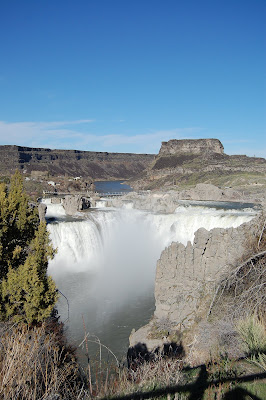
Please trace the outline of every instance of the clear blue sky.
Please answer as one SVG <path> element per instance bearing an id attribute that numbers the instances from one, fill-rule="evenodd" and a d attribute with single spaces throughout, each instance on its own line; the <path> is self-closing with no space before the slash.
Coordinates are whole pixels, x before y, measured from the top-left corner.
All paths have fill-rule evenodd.
<path id="1" fill-rule="evenodd" d="M 42 0 L 0 0 L 0 144 L 12 144 L 41 147 L 121 152 L 157 153 L 162 141 L 174 138 L 217 138 L 221 140 L 227 154 L 246 154 L 266 157 L 265 108 L 265 64 L 266 0 Z"/>

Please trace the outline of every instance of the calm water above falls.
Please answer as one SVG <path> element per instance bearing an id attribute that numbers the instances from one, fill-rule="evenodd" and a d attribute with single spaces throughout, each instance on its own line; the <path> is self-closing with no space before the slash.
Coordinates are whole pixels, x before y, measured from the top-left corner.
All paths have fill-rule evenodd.
<path id="1" fill-rule="evenodd" d="M 83 340 L 84 335 L 82 319 L 83 314 L 87 331 L 98 336 L 103 344 L 108 346 L 121 358 L 127 350 L 129 335 L 132 329 L 144 325 L 150 318 L 154 309 L 154 301 L 153 294 L 156 263 L 163 249 L 173 241 L 179 241 L 186 244 L 188 240 L 193 241 L 194 233 L 198 228 L 203 227 L 210 229 L 217 227 L 225 228 L 237 226 L 252 219 L 255 214 L 252 209 L 228 209 L 204 207 L 202 203 L 193 206 L 184 204 L 177 208 L 174 214 L 160 214 L 150 213 L 133 209 L 112 209 L 104 208 L 91 210 L 85 214 L 86 219 L 69 222 L 61 222 L 49 224 L 48 226 L 54 246 L 58 248 L 58 253 L 49 265 L 49 272 L 54 278 L 58 287 L 68 298 L 70 305 L 70 321 L 66 324 L 68 337 L 77 345 Z M 64 298 L 61 298 L 58 304 L 59 313 L 62 320 L 67 319 L 67 306 Z M 62 211 L 59 206 L 54 212 L 62 218 Z M 95 353 L 97 347 L 91 345 L 90 352 Z M 49 216 L 52 213 L 48 205 Z"/>
<path id="2" fill-rule="evenodd" d="M 94 181 L 96 193 L 97 192 L 101 193 L 105 193 L 124 192 L 129 192 L 133 190 L 128 184 L 124 183 L 124 181 L 96 181 L 95 183 Z"/>

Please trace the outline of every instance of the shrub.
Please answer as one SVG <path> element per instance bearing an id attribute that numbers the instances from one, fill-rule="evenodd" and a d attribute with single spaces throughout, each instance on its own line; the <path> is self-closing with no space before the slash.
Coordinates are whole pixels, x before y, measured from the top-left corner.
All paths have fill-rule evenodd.
<path id="1" fill-rule="evenodd" d="M 265 325 L 263 321 L 259 319 L 257 315 L 250 315 L 244 319 L 240 320 L 238 324 L 238 331 L 240 335 L 244 345 L 244 349 L 247 354 L 253 354 L 264 353 L 266 350 L 266 330 Z"/>
<path id="2" fill-rule="evenodd" d="M 247 360 L 258 367 L 264 371 L 266 371 L 266 329 L 265 324 L 263 320 L 259 319 L 257 315 L 250 315 L 238 323 L 238 331 L 240 335 L 244 345 L 244 349 L 247 355 Z"/>

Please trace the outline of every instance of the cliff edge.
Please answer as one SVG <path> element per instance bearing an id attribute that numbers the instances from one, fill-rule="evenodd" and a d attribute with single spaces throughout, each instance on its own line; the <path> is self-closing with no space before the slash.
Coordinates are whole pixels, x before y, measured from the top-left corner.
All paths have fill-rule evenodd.
<path id="1" fill-rule="evenodd" d="M 0 147 L 0 168 L 1 174 L 12 174 L 17 169 L 22 170 L 24 173 L 31 174 L 40 172 L 49 176 L 74 176 L 89 177 L 93 179 L 126 179 L 131 178 L 143 171 L 154 160 L 154 155 L 150 154 L 116 153 L 70 150 L 54 150 L 47 148 L 34 148 L 18 146 L 5 145 Z"/>

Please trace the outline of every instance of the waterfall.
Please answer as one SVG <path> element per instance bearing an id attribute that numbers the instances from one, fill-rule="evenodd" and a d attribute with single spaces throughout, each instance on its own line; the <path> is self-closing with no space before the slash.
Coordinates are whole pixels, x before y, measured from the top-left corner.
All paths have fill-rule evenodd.
<path id="1" fill-rule="evenodd" d="M 189 241 L 193 242 L 194 232 L 202 226 L 206 229 L 236 227 L 251 220 L 256 214 L 252 209 L 243 210 L 231 209 L 219 209 L 201 206 L 181 205 L 171 214 L 155 213 L 133 209 L 130 202 L 122 209 L 95 208 L 82 216 L 86 219 L 69 222 L 60 220 L 47 225 L 53 245 L 57 250 L 55 257 L 49 264 L 48 272 L 53 276 L 60 290 L 68 297 L 71 312 L 69 327 L 69 334 L 73 340 L 81 341 L 83 333 L 81 319 L 81 314 L 85 316 L 85 321 L 91 332 L 97 334 L 105 344 L 110 346 L 115 352 L 126 351 L 128 337 L 132 328 L 137 328 L 147 322 L 154 309 L 154 301 L 152 297 L 155 275 L 156 263 L 163 249 L 173 241 L 179 241 L 185 245 Z M 66 317 L 64 299 L 61 299 L 58 306 L 60 315 Z M 54 212 L 60 213 L 60 208 L 52 207 Z"/>
<path id="2" fill-rule="evenodd" d="M 42 199 L 42 203 L 43 203 L 47 206 L 46 217 L 49 218 L 58 218 L 66 216 L 66 213 L 61 202 L 61 198 L 60 201 L 60 203 L 52 203 L 52 199 L 50 198 L 46 198 L 48 199 Z"/>
<path id="3" fill-rule="evenodd" d="M 101 272 L 106 276 L 119 278 L 125 284 L 122 278 L 125 274 L 130 287 L 138 278 L 138 274 L 142 275 L 142 282 L 153 279 L 156 263 L 163 249 L 173 241 L 178 241 L 186 245 L 188 241 L 193 241 L 195 231 L 201 227 L 209 230 L 215 227 L 221 228 L 236 227 L 243 223 L 251 220 L 255 216 L 254 211 L 250 210 L 245 211 L 239 210 L 227 210 L 196 206 L 179 206 L 173 214 L 163 214 L 153 213 L 132 209 L 130 204 L 127 208 L 118 210 L 98 209 L 96 211 L 87 213 L 87 219 L 73 222 L 59 222 L 47 225 L 54 246 L 59 250 L 54 259 L 50 262 L 49 271 L 54 275 L 65 271 L 78 272 Z"/>
<path id="4" fill-rule="evenodd" d="M 107 207 L 107 200 L 102 199 L 97 201 L 96 200 L 95 208 L 103 208 Z"/>

